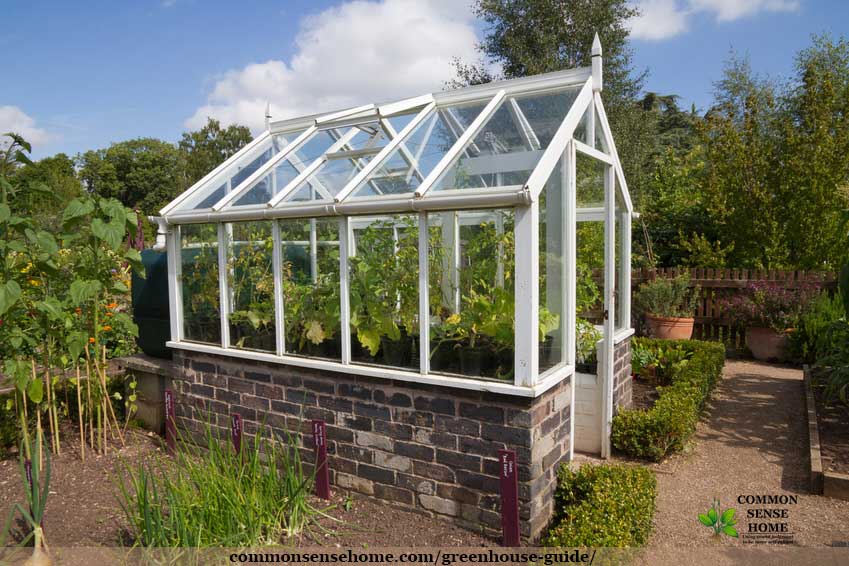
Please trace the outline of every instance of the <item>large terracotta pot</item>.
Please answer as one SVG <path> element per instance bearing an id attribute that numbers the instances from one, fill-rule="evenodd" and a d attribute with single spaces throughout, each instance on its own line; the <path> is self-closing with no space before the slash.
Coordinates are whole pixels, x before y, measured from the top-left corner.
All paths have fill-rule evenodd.
<path id="1" fill-rule="evenodd" d="M 694 325 L 694 318 L 663 317 L 645 314 L 646 322 L 653 337 L 661 339 L 680 340 L 691 339 Z"/>
<path id="2" fill-rule="evenodd" d="M 745 341 L 754 358 L 761 361 L 784 361 L 787 342 L 787 338 L 786 334 L 777 332 L 771 328 L 749 327 L 746 331 Z"/>

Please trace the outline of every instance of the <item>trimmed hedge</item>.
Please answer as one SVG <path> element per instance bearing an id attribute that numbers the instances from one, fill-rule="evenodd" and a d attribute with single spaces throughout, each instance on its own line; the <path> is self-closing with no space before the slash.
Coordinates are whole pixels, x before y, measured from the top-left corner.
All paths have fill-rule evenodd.
<path id="1" fill-rule="evenodd" d="M 720 343 L 691 340 L 683 341 L 672 341 L 637 338 L 633 347 L 656 348 L 671 342 L 692 354 L 688 360 L 673 370 L 670 386 L 660 388 L 660 397 L 651 409 L 623 409 L 615 416 L 612 423 L 611 441 L 614 447 L 624 453 L 633 457 L 659 461 L 670 453 L 682 450 L 685 443 L 694 432 L 697 423 L 708 399 L 723 370 L 725 359 L 725 346 Z"/>
<path id="2" fill-rule="evenodd" d="M 555 496 L 555 517 L 551 528 L 542 541 L 546 546 L 569 547 L 633 547 L 645 544 L 652 530 L 652 520 L 655 509 L 656 491 L 656 478 L 652 471 L 643 467 L 616 465 L 583 465 L 578 471 L 574 471 L 564 464 L 558 472 L 558 486 Z"/>

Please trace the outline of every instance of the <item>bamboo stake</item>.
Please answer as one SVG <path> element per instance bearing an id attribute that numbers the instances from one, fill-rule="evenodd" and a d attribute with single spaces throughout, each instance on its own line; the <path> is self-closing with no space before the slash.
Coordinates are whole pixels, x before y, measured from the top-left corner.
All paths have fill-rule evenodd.
<path id="1" fill-rule="evenodd" d="M 22 391 L 21 395 L 23 411 L 19 413 L 21 416 L 21 420 L 22 432 L 24 439 L 25 452 L 28 460 L 31 460 L 32 456 L 31 454 L 30 437 L 28 427 L 28 416 L 26 396 L 26 391 Z"/>
<path id="2" fill-rule="evenodd" d="M 75 368 L 77 383 L 76 391 L 77 397 L 80 440 L 81 459 L 85 463 L 85 436 L 81 395 L 81 389 L 82 385 L 79 366 L 78 362 L 75 362 Z"/>
<path id="3" fill-rule="evenodd" d="M 100 375 L 105 397 L 107 400 L 107 407 L 110 412 L 122 446 L 125 446 L 124 438 L 120 428 L 120 424 L 115 413 L 110 399 L 108 395 L 106 371 L 105 372 L 106 358 L 106 347 L 102 346 L 102 354 L 103 364 L 101 367 Z"/>
<path id="4" fill-rule="evenodd" d="M 36 405 L 37 413 L 37 440 L 39 448 L 43 446 L 44 441 L 43 436 L 41 413 L 40 409 Z M 40 467 L 43 467 L 43 450 L 39 450 L 39 455 L 38 453 Z"/>
<path id="5" fill-rule="evenodd" d="M 48 414 L 47 413 L 49 429 L 51 436 L 51 446 L 54 454 L 58 454 L 58 450 L 56 438 L 58 433 L 54 426 L 53 412 L 52 408 L 53 404 L 53 398 L 51 390 L 52 389 L 50 377 L 48 371 L 46 371 L 44 376 L 45 382 L 46 395 Z"/>
<path id="6" fill-rule="evenodd" d="M 90 447 L 95 451 L 93 413 L 93 407 L 91 395 L 91 381 L 90 358 L 87 345 L 85 349 L 86 355 L 86 383 L 87 403 L 87 407 L 89 426 Z"/>

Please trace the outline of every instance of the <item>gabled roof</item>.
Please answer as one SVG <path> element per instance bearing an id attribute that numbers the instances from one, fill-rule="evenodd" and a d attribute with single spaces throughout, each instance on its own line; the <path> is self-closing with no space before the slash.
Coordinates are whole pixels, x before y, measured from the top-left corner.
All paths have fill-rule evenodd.
<path id="1" fill-rule="evenodd" d="M 536 199 L 588 110 L 595 107 L 595 122 L 601 122 L 596 135 L 613 161 L 630 211 L 630 204 L 615 149 L 598 92 L 594 93 L 591 68 L 582 68 L 434 93 L 384 104 L 370 104 L 344 110 L 269 123 L 267 130 L 160 211 L 169 223 L 206 222 L 347 214 L 362 214 L 458 208 L 508 206 L 530 202 Z"/>

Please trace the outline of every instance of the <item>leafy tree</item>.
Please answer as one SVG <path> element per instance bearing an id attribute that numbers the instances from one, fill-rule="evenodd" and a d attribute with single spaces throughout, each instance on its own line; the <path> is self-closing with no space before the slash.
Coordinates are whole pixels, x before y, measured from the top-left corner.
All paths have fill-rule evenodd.
<path id="1" fill-rule="evenodd" d="M 788 242 L 788 263 L 797 267 L 811 269 L 837 269 L 849 252 L 846 247 L 846 226 L 842 219 L 849 204 L 849 95 L 849 41 L 842 39 L 836 42 L 826 36 L 814 37 L 812 46 L 802 51 L 797 57 L 795 78 L 786 97 L 782 117 L 780 174 L 777 180 L 781 205 L 779 222 L 783 233 Z"/>
<path id="2" fill-rule="evenodd" d="M 183 183 L 184 188 L 188 188 L 225 160 L 234 154 L 251 141 L 252 137 L 249 128 L 239 125 L 231 125 L 226 128 L 222 128 L 218 120 L 208 118 L 207 124 L 199 130 L 182 133 L 182 138 L 179 142 L 178 147 L 185 162 L 184 179 Z"/>
<path id="3" fill-rule="evenodd" d="M 125 206 L 139 210 L 145 214 L 154 214 L 180 192 L 183 185 L 183 164 L 178 151 L 172 144 L 153 138 L 141 138 L 113 144 L 108 148 L 84 153 L 78 158 L 80 179 L 88 192 L 109 198 L 116 198 Z"/>

